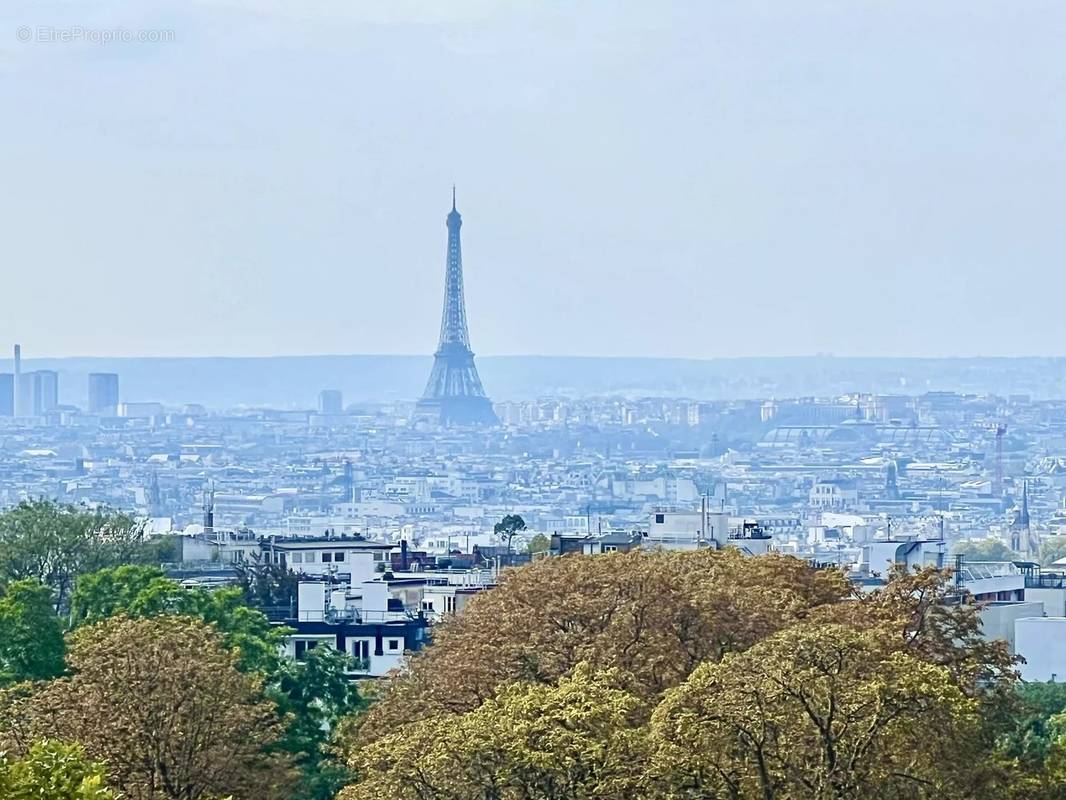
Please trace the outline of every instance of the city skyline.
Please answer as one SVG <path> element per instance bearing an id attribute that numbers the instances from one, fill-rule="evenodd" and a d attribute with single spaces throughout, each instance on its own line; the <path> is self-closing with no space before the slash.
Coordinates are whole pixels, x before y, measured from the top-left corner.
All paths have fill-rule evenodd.
<path id="1" fill-rule="evenodd" d="M 35 342 L 34 352 L 51 356 L 292 355 L 310 353 L 421 354 L 434 334 L 439 301 L 437 221 L 444 188 L 458 181 L 471 221 L 469 305 L 480 356 L 536 354 L 706 358 L 767 355 L 959 356 L 1061 354 L 1066 326 L 1057 306 L 1066 281 L 1058 266 L 1066 247 L 1055 213 L 1062 179 L 1062 4 L 969 4 L 961 16 L 948 4 L 902 9 L 823 1 L 775 12 L 718 3 L 617 4 L 608 16 L 591 7 L 557 10 L 533 4 L 325 4 L 313 10 L 250 2 L 78 4 L 10 2 L 0 13 L 11 38 L 0 66 L 16 121 L 1 132 L 8 188 L 0 203 L 13 303 L 0 321 L 0 340 Z M 174 32 L 159 43 L 17 42 L 11 30 L 62 24 Z"/>
<path id="2" fill-rule="evenodd" d="M 0 9 L 0 74 L 9 120 L 0 130 L 5 307 L 0 322 L 0 794 L 21 798 L 326 800 L 912 798 L 916 800 L 1049 800 L 1066 796 L 1066 276 L 1060 199 L 1066 180 L 1066 6 L 1059 0 L 892 3 L 858 0 L 548 3 L 529 0 L 8 0 Z"/>

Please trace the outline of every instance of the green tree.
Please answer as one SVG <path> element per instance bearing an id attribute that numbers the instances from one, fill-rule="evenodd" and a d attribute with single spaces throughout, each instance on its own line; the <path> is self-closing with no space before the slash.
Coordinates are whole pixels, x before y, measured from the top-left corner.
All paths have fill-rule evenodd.
<path id="1" fill-rule="evenodd" d="M 6 800 L 118 800 L 116 796 L 106 785 L 106 773 L 103 765 L 88 759 L 81 745 L 44 740 L 33 743 L 24 758 L 14 760 L 5 754 L 0 754 L 0 795 Z"/>
<path id="2" fill-rule="evenodd" d="M 301 575 L 283 565 L 266 561 L 253 554 L 251 561 L 235 564 L 237 584 L 241 589 L 246 602 L 250 605 L 264 607 L 290 607 L 296 600 Z"/>
<path id="3" fill-rule="evenodd" d="M 1009 796 L 1014 800 L 1060 800 L 1066 796 L 1066 710 L 1044 718 L 1044 714 L 1058 704 L 1060 696 L 1055 684 L 1044 684 L 1030 699 L 1038 710 L 1033 716 L 1023 719 L 1021 725 L 1023 736 L 1011 740 L 1012 744 L 1022 744 L 1022 751 L 1013 763 L 1021 767 L 1018 771 L 1015 783 L 1015 791 Z"/>
<path id="4" fill-rule="evenodd" d="M 509 514 L 504 516 L 502 520 L 494 525 L 494 531 L 495 535 L 505 540 L 509 554 L 511 551 L 512 540 L 517 533 L 526 529 L 526 525 L 523 518 L 519 515 L 515 514 Z"/>
<path id="5" fill-rule="evenodd" d="M 537 555 L 547 553 L 550 548 L 550 541 L 548 537 L 543 534 L 539 533 L 531 537 L 526 549 L 528 554 Z"/>
<path id="6" fill-rule="evenodd" d="M 150 565 L 159 565 L 167 563 L 181 562 L 180 537 L 172 534 L 147 536 L 138 549 L 135 558 L 138 563 Z"/>
<path id="7" fill-rule="evenodd" d="M 104 569 L 81 578 L 75 588 L 71 603 L 73 626 L 99 621 L 120 613 L 133 617 L 144 618 L 171 615 L 194 617 L 214 625 L 222 636 L 227 646 L 238 655 L 240 669 L 271 676 L 278 670 L 281 659 L 279 648 L 284 642 L 288 629 L 273 625 L 263 613 L 246 605 L 242 591 L 235 587 L 213 590 L 183 587 L 154 568 L 129 565 Z"/>
<path id="8" fill-rule="evenodd" d="M 26 501 L 13 508 L 0 513 L 0 584 L 32 577 L 55 591 L 54 602 L 57 609 L 64 609 L 77 577 L 105 567 L 142 561 L 146 558 L 144 525 L 127 515 L 107 510 L 86 510 L 78 507 L 61 505 L 45 500 Z"/>
<path id="9" fill-rule="evenodd" d="M 54 610 L 52 591 L 33 578 L 8 583 L 0 602 L 0 684 L 28 680 L 33 681 L 53 678 L 63 673 L 65 645 L 62 625 Z"/>
<path id="10" fill-rule="evenodd" d="M 1056 536 L 1045 537 L 1040 543 L 1039 558 L 1041 565 L 1045 566 L 1049 566 L 1058 560 L 1066 557 L 1066 536 Z"/>
<path id="11" fill-rule="evenodd" d="M 956 555 L 962 554 L 968 561 L 1013 561 L 1022 559 L 1020 554 L 1014 551 L 998 540 L 994 539 L 986 539 L 982 540 L 963 540 L 956 543 L 952 549 L 952 553 Z"/>
<path id="12" fill-rule="evenodd" d="M 277 702 L 280 710 L 291 719 L 280 746 L 295 757 L 301 772 L 302 797 L 312 800 L 330 800 L 353 776 L 331 746 L 332 735 L 343 718 L 349 718 L 365 706 L 356 684 L 345 673 L 351 666 L 350 656 L 331 647 L 313 648 L 302 661 L 283 661 L 278 672 L 272 679 L 271 695 Z"/>
<path id="13" fill-rule="evenodd" d="M 1020 702 L 1014 718 L 1015 724 L 1005 737 L 1003 743 L 1004 754 L 1009 758 L 1016 759 L 1034 771 L 1044 770 L 1045 763 L 1059 739 L 1066 730 L 1053 721 L 1066 711 L 1066 684 L 1034 682 L 1019 685 L 1018 690 Z"/>
<path id="14" fill-rule="evenodd" d="M 173 587 L 174 583 L 166 579 L 162 571 L 153 566 L 125 565 L 99 570 L 79 577 L 71 594 L 70 607 L 71 627 L 98 622 L 122 612 L 128 612 L 138 601 L 139 596 L 160 581 L 166 581 L 166 586 Z"/>

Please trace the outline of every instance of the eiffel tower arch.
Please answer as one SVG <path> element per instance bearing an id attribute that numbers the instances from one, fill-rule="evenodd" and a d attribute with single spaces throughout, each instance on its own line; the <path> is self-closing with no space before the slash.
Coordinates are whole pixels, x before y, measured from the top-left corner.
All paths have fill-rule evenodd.
<path id="1" fill-rule="evenodd" d="M 453 186 L 453 206 L 446 218 L 448 234 L 444 301 L 439 342 L 431 372 L 424 392 L 416 407 L 416 416 L 433 419 L 443 425 L 498 425 L 498 419 L 484 390 L 474 362 L 474 355 L 470 348 L 465 306 L 460 233 L 462 218 L 456 208 L 455 191 Z"/>

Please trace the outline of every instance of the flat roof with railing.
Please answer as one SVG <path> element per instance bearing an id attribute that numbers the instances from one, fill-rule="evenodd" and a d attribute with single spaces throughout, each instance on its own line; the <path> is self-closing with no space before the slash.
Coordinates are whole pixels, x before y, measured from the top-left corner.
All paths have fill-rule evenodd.
<path id="1" fill-rule="evenodd" d="M 970 561 L 964 561 L 957 569 L 957 573 L 962 581 L 1006 577 L 1022 574 L 1013 562 L 1003 561 L 986 561 L 982 562 Z"/>

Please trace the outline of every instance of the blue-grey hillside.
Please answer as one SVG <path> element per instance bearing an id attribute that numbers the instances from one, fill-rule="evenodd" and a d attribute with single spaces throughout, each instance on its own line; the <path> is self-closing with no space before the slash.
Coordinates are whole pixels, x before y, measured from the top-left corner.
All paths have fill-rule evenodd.
<path id="1" fill-rule="evenodd" d="M 680 359 L 530 356 L 478 357 L 486 392 L 495 402 L 555 395 L 574 396 L 612 395 L 689 397 L 697 399 L 740 399 L 778 397 L 824 396 L 857 391 L 880 393 L 917 394 L 936 390 L 1006 394 L 1031 394 L 1035 399 L 1066 395 L 1066 358 L 969 358 L 949 359 L 812 357 L 693 360 Z M 347 402 L 413 401 L 422 394 L 432 362 L 432 356 L 329 355 L 255 358 L 85 358 L 35 359 L 24 362 L 24 369 L 52 369 L 60 372 L 61 402 L 83 405 L 88 372 L 118 372 L 121 376 L 123 401 L 159 401 L 171 405 L 198 403 L 217 408 L 241 406 L 312 407 L 321 388 L 341 388 Z M 10 360 L 0 368 L 11 371 Z"/>

